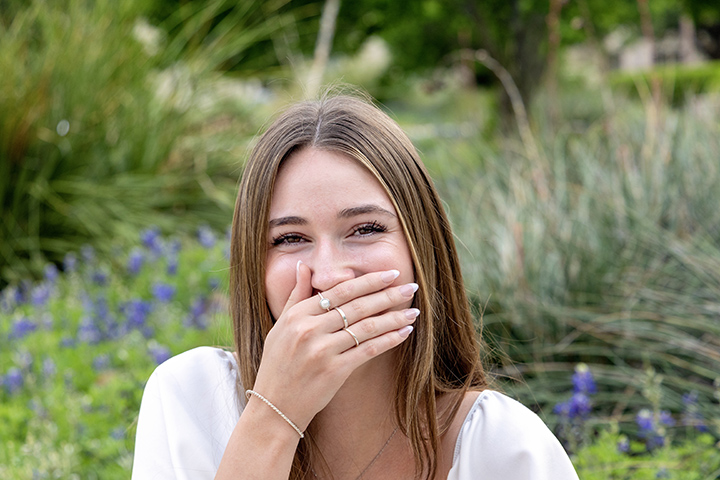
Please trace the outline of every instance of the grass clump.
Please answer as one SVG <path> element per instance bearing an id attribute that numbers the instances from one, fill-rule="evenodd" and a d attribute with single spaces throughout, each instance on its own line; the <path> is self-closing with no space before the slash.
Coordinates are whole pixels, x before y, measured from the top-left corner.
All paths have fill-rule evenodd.
<path id="1" fill-rule="evenodd" d="M 148 7 L 139 0 L 121 0 L 110 2 L 33 0 L 24 6 L 15 5 L 15 15 L 0 22 L 0 139 L 0 285 L 33 276 L 38 279 L 47 260 L 59 263 L 63 254 L 88 241 L 107 253 L 112 239 L 122 237 L 129 241 L 148 225 L 157 225 L 167 232 L 179 225 L 190 232 L 204 222 L 223 229 L 232 209 L 234 188 L 239 171 L 236 161 L 258 123 L 253 113 L 268 94 L 258 84 L 220 75 L 220 71 L 231 58 L 237 63 L 244 52 L 269 35 L 280 21 L 258 20 L 254 3 L 227 15 L 225 1 L 218 0 L 182 7 L 168 22 L 167 28 L 177 25 L 171 38 L 142 17 Z"/>
<path id="2" fill-rule="evenodd" d="M 549 123 L 534 126 L 535 149 L 509 136 L 486 138 L 476 136 L 437 141 L 423 150 L 444 199 L 458 240 L 468 290 L 483 318 L 484 335 L 494 350 L 489 359 L 500 377 L 508 378 L 507 388 L 529 404 L 548 409 L 569 386 L 569 373 L 579 361 L 590 365 L 602 387 L 596 406 L 607 418 L 627 423 L 645 401 L 639 381 L 650 367 L 663 376 L 661 402 L 664 408 L 679 412 L 683 393 L 696 389 L 706 406 L 713 397 L 713 383 L 720 373 L 720 327 L 716 321 L 720 295 L 718 269 L 720 256 L 719 169 L 716 161 L 720 146 L 717 98 L 710 96 L 695 99 L 678 108 L 614 98 L 616 104 L 588 122 L 566 119 L 555 128 Z"/>

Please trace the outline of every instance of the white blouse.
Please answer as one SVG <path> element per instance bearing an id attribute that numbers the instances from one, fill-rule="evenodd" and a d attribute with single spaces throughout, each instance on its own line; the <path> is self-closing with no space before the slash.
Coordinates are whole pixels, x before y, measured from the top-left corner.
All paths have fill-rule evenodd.
<path id="1" fill-rule="evenodd" d="M 138 421 L 132 480 L 156 479 L 210 479 L 214 477 L 244 402 L 239 401 L 235 386 L 237 367 L 232 353 L 210 347 L 200 347 L 178 355 L 160 365 L 151 376 L 144 391 Z M 447 480 L 495 479 L 504 480 L 577 480 L 577 476 L 563 447 L 538 416 L 517 401 L 495 391 L 484 391 L 479 396 L 466 417 L 457 439 L 453 463 Z"/>

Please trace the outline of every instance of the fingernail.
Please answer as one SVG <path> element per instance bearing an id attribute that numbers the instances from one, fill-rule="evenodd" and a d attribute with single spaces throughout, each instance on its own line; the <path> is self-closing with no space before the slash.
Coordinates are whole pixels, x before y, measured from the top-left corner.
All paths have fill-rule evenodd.
<path id="1" fill-rule="evenodd" d="M 390 283 L 398 277 L 400 273 L 398 270 L 388 270 L 390 271 L 383 272 L 381 275 L 381 279 L 386 283 Z"/>
<path id="2" fill-rule="evenodd" d="M 413 326 L 408 325 L 398 330 L 398 334 L 403 338 L 405 338 L 409 336 L 409 335 L 413 330 Z"/>
<path id="3" fill-rule="evenodd" d="M 418 317 L 420 313 L 420 310 L 416 308 L 412 308 L 404 311 L 405 315 L 408 320 L 412 320 Z"/>
<path id="4" fill-rule="evenodd" d="M 299 259 L 296 265 L 296 271 L 299 272 L 299 270 L 300 266 L 303 262 L 300 260 Z"/>
<path id="5" fill-rule="evenodd" d="M 410 283 L 400 287 L 399 290 L 402 295 L 408 297 L 412 297 L 414 293 L 418 290 L 418 285 L 414 283 Z"/>

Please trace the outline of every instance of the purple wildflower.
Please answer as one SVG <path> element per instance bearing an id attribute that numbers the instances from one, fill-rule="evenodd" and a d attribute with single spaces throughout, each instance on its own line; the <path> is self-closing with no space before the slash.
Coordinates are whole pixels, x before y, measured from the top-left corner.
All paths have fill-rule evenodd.
<path id="1" fill-rule="evenodd" d="M 655 421 L 653 413 L 647 409 L 642 409 L 636 417 L 636 422 L 639 428 L 638 436 L 644 439 L 648 451 L 664 446 L 666 441 L 664 432 L 664 428 L 658 428 Z"/>
<path id="2" fill-rule="evenodd" d="M 709 432 L 709 429 L 704 420 L 703 415 L 699 412 L 698 392 L 691 392 L 683 395 L 682 399 L 684 406 L 681 423 L 685 426 L 692 426 L 697 430 L 704 433 Z"/>
<path id="3" fill-rule="evenodd" d="M 617 448 L 618 452 L 623 453 L 628 453 L 630 450 L 630 443 L 628 437 L 624 435 L 622 435 L 619 440 L 617 444 Z"/>
<path id="4" fill-rule="evenodd" d="M 57 371 L 56 365 L 54 361 L 50 357 L 46 357 L 42 363 L 42 372 L 44 377 L 50 377 L 54 376 Z"/>
<path id="5" fill-rule="evenodd" d="M 20 339 L 24 337 L 37 329 L 37 325 L 25 317 L 23 317 L 18 320 L 14 322 L 10 334 L 10 339 Z"/>
<path id="6" fill-rule="evenodd" d="M 93 272 L 92 276 L 92 280 L 96 285 L 101 286 L 105 286 L 107 283 L 108 275 L 105 271 L 98 269 Z"/>
<path id="7" fill-rule="evenodd" d="M 11 367 L 8 371 L 6 375 L 2 378 L 2 382 L 7 392 L 11 395 L 17 392 L 23 387 L 24 383 L 24 379 L 22 373 L 20 369 L 16 367 Z"/>
<path id="8" fill-rule="evenodd" d="M 31 294 L 31 301 L 33 305 L 37 307 L 41 307 L 45 305 L 49 299 L 51 294 L 51 289 L 50 284 L 44 282 L 37 285 L 32 289 Z"/>
<path id="9" fill-rule="evenodd" d="M 59 274 L 58 269 L 56 265 L 51 263 L 44 266 L 44 278 L 49 282 L 54 283 L 57 279 Z"/>
<path id="10" fill-rule="evenodd" d="M 145 259 L 142 250 L 136 247 L 130 252 L 127 263 L 127 271 L 132 275 L 137 275 L 142 267 Z"/>
<path id="11" fill-rule="evenodd" d="M 199 242 L 204 248 L 209 249 L 215 246 L 216 242 L 216 238 L 214 232 L 207 226 L 202 226 L 198 228 L 197 234 Z"/>
<path id="12" fill-rule="evenodd" d="M 70 252 L 65 255 L 63 262 L 63 267 L 65 272 L 72 272 L 76 271 L 77 263 L 77 258 L 76 253 Z"/>
<path id="13" fill-rule="evenodd" d="M 659 419 L 660 423 L 666 426 L 670 427 L 675 426 L 676 423 L 669 411 L 662 410 L 659 415 Z"/>
<path id="14" fill-rule="evenodd" d="M 206 316 L 207 302 L 205 298 L 199 295 L 191 304 L 189 314 L 186 319 L 185 324 L 187 327 L 203 329 L 207 328 L 207 320 Z"/>
<path id="15" fill-rule="evenodd" d="M 647 409 L 643 409 L 636 415 L 636 422 L 641 432 L 646 432 L 654 430 L 654 422 L 653 415 L 651 411 Z"/>
<path id="16" fill-rule="evenodd" d="M 110 366 L 110 357 L 106 354 L 102 354 L 95 357 L 92 362 L 92 367 L 96 372 L 100 372 L 109 368 Z"/>
<path id="17" fill-rule="evenodd" d="M 167 260 L 167 265 L 166 272 L 169 276 L 173 276 L 177 274 L 178 263 L 178 259 L 176 254 L 169 254 Z"/>
<path id="18" fill-rule="evenodd" d="M 77 334 L 78 340 L 84 343 L 92 344 L 96 344 L 101 341 L 103 336 L 102 333 L 95 323 L 88 317 L 84 317 L 81 321 Z"/>
<path id="19" fill-rule="evenodd" d="M 121 440 L 126 437 L 125 436 L 126 429 L 121 426 L 116 428 L 111 431 L 111 437 L 116 440 Z"/>
<path id="20" fill-rule="evenodd" d="M 75 346 L 76 342 L 72 337 L 68 336 L 64 336 L 61 340 L 60 344 L 61 344 L 62 347 L 67 348 L 71 348 Z"/>
<path id="21" fill-rule="evenodd" d="M 141 232 L 141 240 L 144 246 L 156 255 L 160 254 L 162 250 L 162 244 L 160 236 L 160 230 L 156 227 L 151 227 L 146 229 Z"/>
<path id="22" fill-rule="evenodd" d="M 175 238 L 172 238 L 168 243 L 167 250 L 168 248 L 168 253 L 177 255 L 181 250 L 182 249 L 182 245 L 179 239 Z"/>
<path id="23" fill-rule="evenodd" d="M 95 259 L 95 250 L 90 244 L 86 244 L 81 247 L 81 256 L 83 260 L 86 264 L 92 264 Z"/>
<path id="24" fill-rule="evenodd" d="M 15 353 L 15 364 L 22 370 L 20 371 L 29 372 L 32 370 L 33 362 L 33 356 L 29 351 L 25 349 L 21 349 Z"/>
<path id="25" fill-rule="evenodd" d="M 138 329 L 143 327 L 152 308 L 150 303 L 139 299 L 133 299 L 121 306 L 120 310 L 125 316 L 127 324 L 130 329 Z"/>
<path id="26" fill-rule="evenodd" d="M 670 478 L 670 474 L 666 467 L 662 467 L 657 471 L 655 479 L 665 479 Z"/>
<path id="27" fill-rule="evenodd" d="M 175 288 L 171 285 L 163 283 L 155 283 L 152 288 L 153 295 L 159 302 L 167 303 L 171 301 L 175 293 Z"/>
<path id="28" fill-rule="evenodd" d="M 575 372 L 572 377 L 573 387 L 575 393 L 583 393 L 587 395 L 596 393 L 597 391 L 596 385 L 594 381 L 593 376 L 588 366 L 583 363 L 576 365 Z"/>
<path id="29" fill-rule="evenodd" d="M 220 285 L 220 280 L 216 277 L 211 277 L 208 281 L 208 285 L 211 290 L 216 290 Z"/>
<path id="30" fill-rule="evenodd" d="M 167 347 L 157 344 L 159 345 L 154 345 L 149 348 L 150 355 L 154 358 L 155 362 L 159 365 L 171 357 L 171 352 Z"/>

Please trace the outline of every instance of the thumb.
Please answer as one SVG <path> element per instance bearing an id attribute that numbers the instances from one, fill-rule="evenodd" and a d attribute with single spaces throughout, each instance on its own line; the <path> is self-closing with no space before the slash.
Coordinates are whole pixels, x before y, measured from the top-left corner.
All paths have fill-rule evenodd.
<path id="1" fill-rule="evenodd" d="M 309 267 L 301 261 L 298 261 L 296 268 L 296 284 L 291 292 L 289 297 L 283 310 L 283 314 L 289 309 L 298 303 L 310 297 L 312 293 L 311 276 L 311 272 Z"/>

